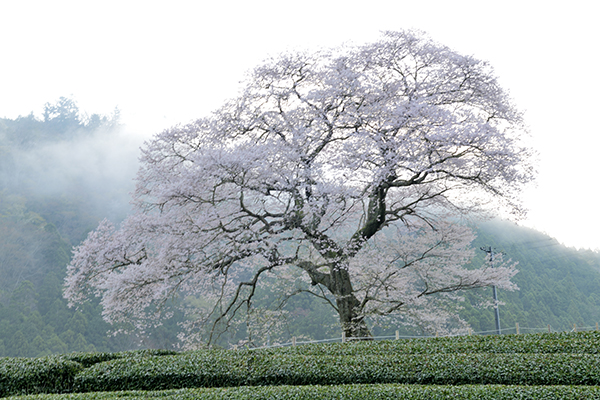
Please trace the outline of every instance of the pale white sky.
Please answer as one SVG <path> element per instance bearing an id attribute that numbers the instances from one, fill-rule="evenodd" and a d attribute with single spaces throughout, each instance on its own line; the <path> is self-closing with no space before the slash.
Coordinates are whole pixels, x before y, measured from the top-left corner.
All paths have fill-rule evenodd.
<path id="1" fill-rule="evenodd" d="M 61 96 L 73 97 L 84 112 L 109 114 L 116 106 L 122 111 L 122 120 L 132 132 L 147 137 L 171 125 L 188 122 L 219 107 L 224 99 L 235 95 L 244 73 L 268 57 L 289 49 L 335 46 L 347 41 L 363 42 L 375 39 L 381 30 L 416 28 L 428 32 L 434 39 L 459 51 L 488 61 L 494 66 L 500 81 L 526 113 L 535 146 L 540 153 L 538 186 L 524 193 L 530 212 L 527 224 L 546 232 L 570 246 L 600 248 L 597 176 L 600 130 L 595 120 L 598 116 L 600 85 L 598 81 L 600 25 L 597 20 L 597 2 L 592 0 L 551 1 L 509 0 L 500 1 L 406 0 L 333 1 L 321 0 L 284 1 L 280 0 L 165 1 L 91 0 L 0 0 L 0 117 L 14 118 L 32 112 L 41 113 L 46 102 L 54 102 Z"/>

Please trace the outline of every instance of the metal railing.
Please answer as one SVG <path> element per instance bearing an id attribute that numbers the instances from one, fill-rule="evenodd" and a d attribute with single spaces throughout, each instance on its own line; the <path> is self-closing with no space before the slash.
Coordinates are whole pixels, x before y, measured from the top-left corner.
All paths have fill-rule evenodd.
<path id="1" fill-rule="evenodd" d="M 346 338 L 344 334 L 340 337 L 317 340 L 299 340 L 294 336 L 290 342 L 282 343 L 277 343 L 253 347 L 242 345 L 232 345 L 231 347 L 235 349 L 242 347 L 250 349 L 271 348 L 295 346 L 308 344 L 327 343 L 340 343 L 364 340 L 389 340 L 412 339 L 416 339 L 440 337 L 452 337 L 476 335 L 496 335 L 497 329 L 476 332 L 468 329 L 454 334 L 416 335 L 417 336 L 404 335 L 400 335 L 398 330 L 395 335 L 364 337 L 365 338 L 356 337 Z M 511 334 L 534 333 L 572 332 L 595 331 L 599 331 L 599 326 L 597 322 L 595 326 L 578 326 L 574 323 L 572 329 L 568 330 L 557 330 L 548 325 L 544 328 L 538 328 L 522 327 L 517 323 L 514 327 L 502 328 L 500 331 L 502 335 Z"/>

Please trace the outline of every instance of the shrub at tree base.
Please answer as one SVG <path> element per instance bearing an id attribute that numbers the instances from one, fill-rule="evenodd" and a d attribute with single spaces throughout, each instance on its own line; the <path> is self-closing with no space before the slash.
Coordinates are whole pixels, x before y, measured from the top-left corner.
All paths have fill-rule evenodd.
<path id="1" fill-rule="evenodd" d="M 121 399 L 134 400 L 140 400 L 152 398 L 164 398 L 182 400 L 194 399 L 213 400 L 279 399 L 284 400 L 290 399 L 331 400 L 335 399 L 358 400 L 391 400 L 395 399 L 410 400 L 443 400 L 452 399 L 505 400 L 528 399 L 534 400 L 541 399 L 591 399 L 600 397 L 600 388 L 592 386 L 511 386 L 489 385 L 441 386 L 397 385 L 389 384 L 382 385 L 309 386 L 247 387 L 196 389 L 188 389 L 148 392 L 128 392 L 92 393 L 61 395 L 44 395 L 20 397 L 12 399 L 27 400 L 103 400 Z"/>
<path id="2" fill-rule="evenodd" d="M 384 341 L 355 341 L 351 343 L 337 343 L 315 344 L 255 350 L 258 352 L 271 354 L 277 356 L 285 354 L 345 356 L 375 354 L 386 355 L 399 354 L 476 353 L 549 353 L 600 354 L 600 333 L 592 331 L 575 333 L 549 333 L 518 335 L 463 336 Z"/>

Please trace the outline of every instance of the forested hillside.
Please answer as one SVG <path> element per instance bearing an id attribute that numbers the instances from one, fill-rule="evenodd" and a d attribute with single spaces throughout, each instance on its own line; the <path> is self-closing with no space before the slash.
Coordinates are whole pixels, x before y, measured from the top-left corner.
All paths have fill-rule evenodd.
<path id="1" fill-rule="evenodd" d="M 111 326 L 102 321 L 99 304 L 88 304 L 80 310 L 70 309 L 62 297 L 62 287 L 72 247 L 80 243 L 102 218 L 108 218 L 117 222 L 126 215 L 138 156 L 136 142 L 122 131 L 117 112 L 110 116 L 84 115 L 71 99 L 61 98 L 55 103 L 46 105 L 42 118 L 31 115 L 14 119 L 0 119 L 0 356 L 35 356 L 76 351 L 116 351 L 140 348 L 171 348 L 176 345 L 176 318 L 159 328 L 141 335 L 106 335 Z M 597 252 L 567 248 L 546 235 L 508 222 L 495 221 L 479 225 L 477 239 L 473 245 L 476 249 L 490 246 L 518 263 L 519 272 L 514 279 L 521 290 L 514 292 L 499 292 L 502 328 L 513 328 L 518 321 L 522 329 L 550 327 L 554 330 L 567 330 L 574 326 L 593 326 L 600 321 L 600 256 Z M 312 297 L 298 297 L 288 303 L 288 318 L 284 325 L 283 334 L 261 339 L 263 343 L 288 340 L 293 336 L 306 339 L 323 339 L 341 336 L 331 307 Z M 492 309 L 476 309 L 466 301 L 460 315 L 468 321 L 475 332 L 495 330 Z M 243 338 L 243 329 L 222 340 L 223 345 Z M 372 330 L 375 335 L 393 333 L 398 327 L 388 326 Z M 485 252 L 478 250 L 474 264 L 487 263 Z M 424 332 L 403 329 L 403 333 L 416 335 Z M 491 299 L 491 288 L 480 292 Z M 269 301 L 259 297 L 256 301 Z"/>
<path id="2" fill-rule="evenodd" d="M 123 138 L 117 111 L 111 116 L 83 115 L 73 100 L 62 98 L 55 103 L 46 104 L 42 118 L 32 115 L 12 119 L 0 119 L 0 356 L 29 356 L 76 351 L 116 351 L 140 346 L 138 338 L 121 335 L 109 337 L 106 331 L 111 327 L 101 319 L 101 310 L 97 304 L 88 304 L 79 311 L 69 308 L 62 296 L 63 281 L 73 245 L 80 243 L 91 229 L 95 228 L 100 220 L 106 217 L 115 220 L 122 218 L 128 210 L 128 193 L 133 189 L 131 165 L 136 163 L 136 155 L 121 159 L 123 146 L 127 147 L 131 141 Z M 155 345 L 164 348 L 164 342 Z"/>
<path id="3" fill-rule="evenodd" d="M 549 236 L 534 230 L 518 226 L 508 221 L 493 221 L 479 225 L 478 236 L 474 244 L 477 249 L 490 246 L 503 254 L 504 259 L 511 259 L 518 262 L 519 273 L 513 278 L 521 290 L 513 292 L 498 292 L 498 299 L 506 304 L 500 307 L 501 327 L 514 329 L 516 323 L 525 328 L 543 328 L 550 324 L 551 329 L 562 331 L 572 329 L 573 325 L 593 327 L 600 319 L 600 254 L 590 250 L 581 250 L 565 247 Z M 495 330 L 493 313 L 489 312 L 483 313 L 467 307 L 463 314 L 475 331 Z M 485 253 L 478 250 L 478 262 L 484 262 Z M 490 300 L 492 295 L 488 288 Z"/>

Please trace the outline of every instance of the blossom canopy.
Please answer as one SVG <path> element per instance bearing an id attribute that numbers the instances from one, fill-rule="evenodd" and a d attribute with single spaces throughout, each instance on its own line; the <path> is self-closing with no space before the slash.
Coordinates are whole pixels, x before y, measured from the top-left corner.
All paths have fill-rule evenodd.
<path id="1" fill-rule="evenodd" d="M 386 316 L 400 311 L 424 318 L 424 310 L 437 313 L 434 301 L 456 301 L 455 291 L 491 285 L 512 289 L 513 267 L 466 269 L 472 255 L 470 230 L 456 223 L 462 217 L 500 206 L 520 213 L 519 192 L 534 177 L 530 150 L 520 141 L 525 130 L 522 118 L 499 85 L 489 64 L 455 52 L 430 40 L 419 31 L 387 32 L 375 43 L 309 53 L 290 53 L 267 61 L 251 73 L 241 94 L 208 117 L 163 131 L 144 146 L 134 199 L 135 211 L 118 229 L 104 221 L 77 250 L 68 269 L 65 296 L 73 302 L 82 301 L 92 293 L 101 297 L 107 320 L 146 320 L 175 293 L 203 297 L 205 309 L 192 311 L 199 325 L 210 324 L 209 337 L 218 326 L 228 326 L 242 309 L 249 310 L 260 282 L 276 279 L 287 296 L 306 291 L 324 298 L 336 309 L 346 336 L 368 336 L 365 318 L 370 315 Z"/>

